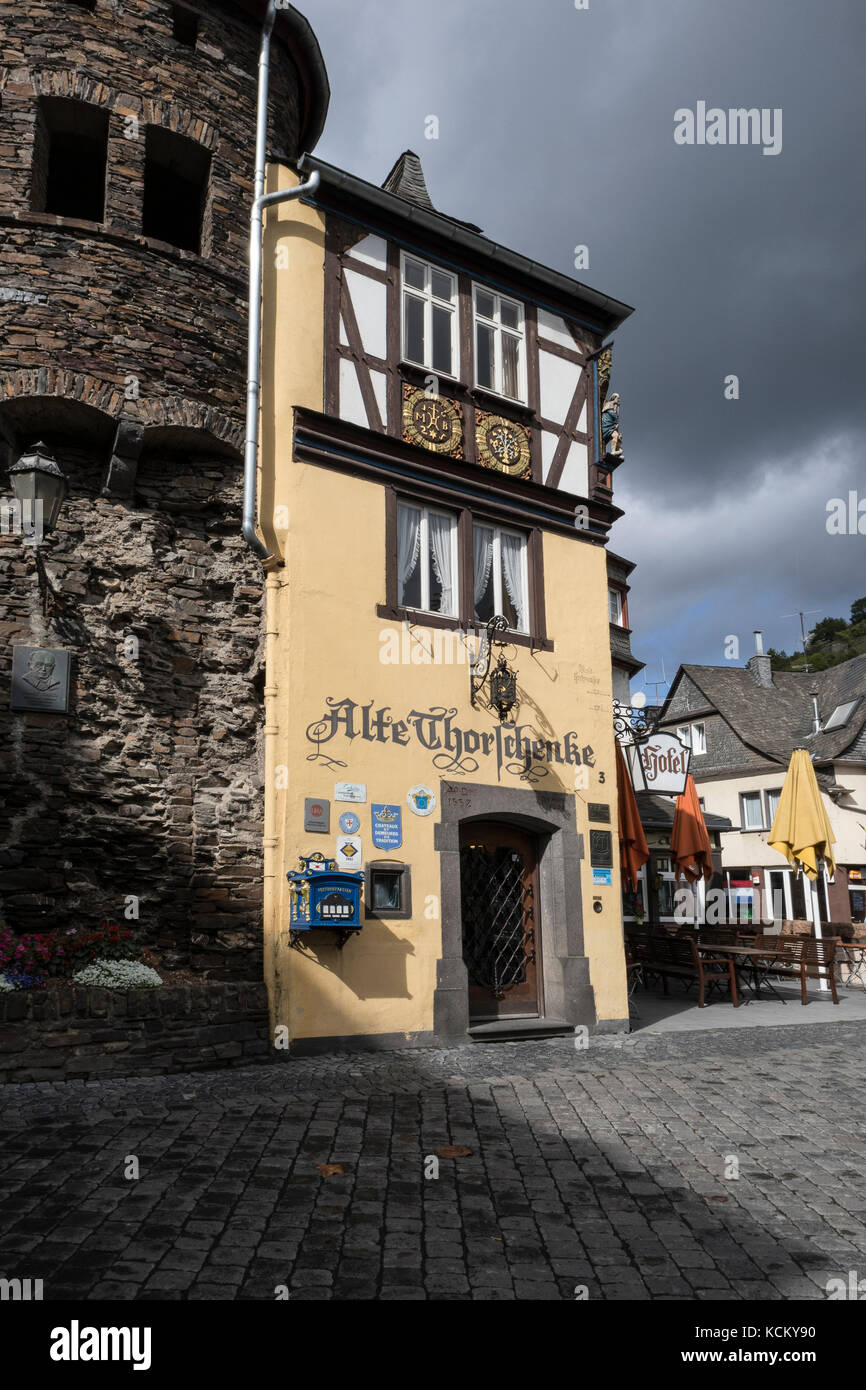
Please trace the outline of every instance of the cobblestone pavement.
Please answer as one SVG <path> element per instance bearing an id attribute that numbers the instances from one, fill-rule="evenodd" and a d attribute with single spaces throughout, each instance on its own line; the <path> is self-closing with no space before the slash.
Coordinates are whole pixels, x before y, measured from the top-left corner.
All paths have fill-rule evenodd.
<path id="1" fill-rule="evenodd" d="M 8 1086 L 0 1094 L 0 1276 L 43 1278 L 45 1299 L 274 1299 L 277 1285 L 288 1285 L 291 1299 L 573 1299 L 582 1285 L 591 1299 L 823 1299 L 827 1279 L 866 1269 L 862 1056 L 866 1024 L 594 1040 L 581 1053 L 571 1039 L 293 1061 L 272 1067 L 143 1079 Z M 439 1160 L 439 1178 L 425 1177 L 425 1156 L 446 1144 L 468 1146 L 471 1156 Z M 128 1155 L 140 1161 L 138 1181 L 124 1178 Z M 316 1164 L 340 1164 L 345 1173 L 324 1177 Z M 724 1175 L 731 1156 L 740 1166 L 737 1180 Z"/>

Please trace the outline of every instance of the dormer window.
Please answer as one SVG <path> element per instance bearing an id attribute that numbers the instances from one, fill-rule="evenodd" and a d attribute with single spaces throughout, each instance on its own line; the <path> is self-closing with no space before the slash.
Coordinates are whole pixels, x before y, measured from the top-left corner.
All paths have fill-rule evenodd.
<path id="1" fill-rule="evenodd" d="M 476 284 L 473 288 L 475 353 L 476 359 L 475 382 L 477 386 L 522 403 L 526 402 L 526 367 L 524 315 L 522 305 Z"/>
<path id="2" fill-rule="evenodd" d="M 435 266 L 404 254 L 402 258 L 403 309 L 402 352 L 404 360 L 447 376 L 453 376 L 456 353 L 456 314 L 457 294 L 456 277 Z"/>

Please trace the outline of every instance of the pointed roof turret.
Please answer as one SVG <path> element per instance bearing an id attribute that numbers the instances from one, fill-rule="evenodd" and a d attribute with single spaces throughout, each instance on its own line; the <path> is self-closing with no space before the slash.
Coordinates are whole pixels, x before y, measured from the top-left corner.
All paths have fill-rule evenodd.
<path id="1" fill-rule="evenodd" d="M 399 157 L 381 186 L 386 190 L 432 211 L 436 210 L 429 196 L 420 158 L 414 151 L 406 150 Z"/>

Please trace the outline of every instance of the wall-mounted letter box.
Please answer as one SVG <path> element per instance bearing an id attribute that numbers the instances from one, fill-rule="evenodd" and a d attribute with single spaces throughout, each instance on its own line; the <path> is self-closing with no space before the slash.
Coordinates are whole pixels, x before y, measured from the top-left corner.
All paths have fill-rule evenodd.
<path id="1" fill-rule="evenodd" d="M 302 934 L 313 929 L 328 929 L 336 931 L 339 937 L 337 945 L 341 948 L 352 933 L 362 930 L 361 897 L 364 876 L 362 872 L 338 871 L 335 860 L 327 859 L 319 852 L 308 855 L 299 856 L 301 870 L 287 873 L 290 897 L 290 944 L 294 946 L 301 938 Z"/>

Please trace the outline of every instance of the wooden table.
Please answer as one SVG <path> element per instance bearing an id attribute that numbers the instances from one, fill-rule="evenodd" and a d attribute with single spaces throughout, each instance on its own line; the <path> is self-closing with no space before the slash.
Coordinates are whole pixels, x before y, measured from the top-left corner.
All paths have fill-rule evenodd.
<path id="1" fill-rule="evenodd" d="M 740 945 L 722 945 L 709 942 L 703 943 L 698 941 L 698 950 L 729 955 L 735 958 L 735 969 L 739 962 L 745 967 L 750 967 L 754 982 L 754 986 L 750 986 L 757 997 L 761 996 L 758 974 L 758 961 L 762 960 L 774 962 L 785 958 L 787 952 L 784 944 L 775 949 Z M 770 990 L 782 1003 L 787 1003 L 767 981 Z"/>

